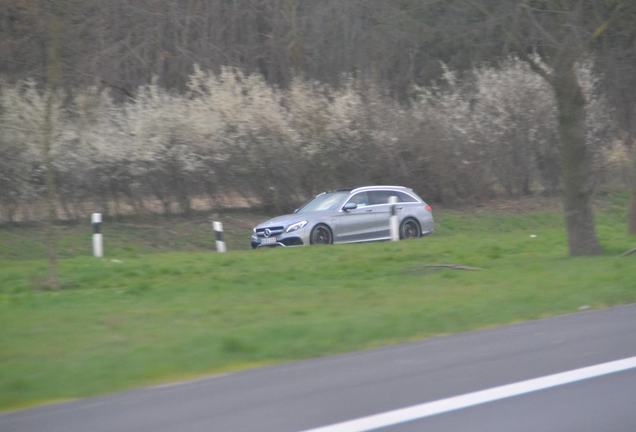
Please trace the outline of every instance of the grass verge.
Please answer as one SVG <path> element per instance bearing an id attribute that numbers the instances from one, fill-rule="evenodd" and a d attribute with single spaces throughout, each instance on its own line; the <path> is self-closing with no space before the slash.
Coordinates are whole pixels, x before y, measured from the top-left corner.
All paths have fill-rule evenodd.
<path id="1" fill-rule="evenodd" d="M 634 244 L 625 234 L 623 206 L 608 207 L 598 216 L 598 229 L 607 257 L 567 259 L 561 216 L 553 211 L 516 215 L 483 212 L 477 216 L 448 212 L 438 214 L 438 234 L 429 238 L 409 242 L 236 252 L 222 255 L 199 251 L 145 254 L 127 253 L 101 260 L 78 256 L 61 261 L 62 290 L 54 292 L 38 290 L 46 268 L 43 260 L 6 259 L 0 260 L 0 411 L 42 402 L 69 399 L 258 365 L 308 358 L 443 334 L 448 334 L 576 311 L 583 307 L 597 308 L 636 302 L 636 257 L 616 257 Z M 433 270 L 425 265 L 451 263 L 483 268 L 479 271 Z"/>
<path id="2" fill-rule="evenodd" d="M 105 253 L 111 257 L 126 258 L 152 253 L 174 251 L 210 251 L 215 249 L 215 238 L 212 228 L 211 218 L 223 221 L 225 238 L 229 250 L 249 250 L 249 234 L 252 227 L 268 218 L 268 216 L 243 212 L 225 212 L 215 217 L 200 215 L 190 217 L 174 216 L 161 216 L 142 218 L 131 218 L 124 220 L 106 220 L 102 226 Z M 30 260 L 46 257 L 46 248 L 43 240 L 46 234 L 45 227 L 39 223 L 26 225 L 8 225 L 0 226 L 0 260 Z M 91 255 L 91 239 L 92 229 L 88 220 L 83 223 L 67 223 L 56 225 L 55 229 L 58 239 L 58 253 L 61 258 L 67 258 Z"/>

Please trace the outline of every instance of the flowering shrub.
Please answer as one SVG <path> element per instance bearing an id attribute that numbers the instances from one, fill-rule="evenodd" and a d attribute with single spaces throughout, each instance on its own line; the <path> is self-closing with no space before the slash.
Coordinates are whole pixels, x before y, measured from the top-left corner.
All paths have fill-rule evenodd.
<path id="1" fill-rule="evenodd" d="M 132 100 L 116 103 L 107 91 L 88 87 L 57 95 L 53 109 L 54 144 L 52 149 L 61 217 L 74 218 L 98 209 L 109 214 L 127 211 L 191 212 L 194 201 L 204 199 L 213 207 L 226 197 L 239 195 L 256 205 L 261 204 L 273 211 L 290 210 L 302 200 L 325 189 L 374 183 L 396 183 L 410 186 L 434 201 L 476 200 L 497 195 L 518 196 L 539 191 L 557 192 L 560 181 L 556 108 L 550 88 L 522 62 L 512 58 L 498 67 L 478 67 L 461 80 L 449 69 L 437 85 L 415 89 L 413 101 L 405 107 L 386 95 L 375 83 L 346 77 L 339 88 L 295 78 L 287 89 L 273 88 L 258 75 L 246 75 L 238 69 L 224 68 L 217 74 L 195 68 L 184 94 L 171 93 L 152 82 L 137 89 Z M 0 204 L 3 220 L 36 218 L 28 213 L 43 197 L 43 179 L 41 151 L 46 93 L 29 80 L 12 85 L 0 81 Z M 588 98 L 588 145 L 596 151 L 598 170 L 613 166 L 621 152 L 608 150 L 616 138 L 604 99 L 594 92 L 595 84 L 590 65 L 581 65 L 579 73 Z"/>

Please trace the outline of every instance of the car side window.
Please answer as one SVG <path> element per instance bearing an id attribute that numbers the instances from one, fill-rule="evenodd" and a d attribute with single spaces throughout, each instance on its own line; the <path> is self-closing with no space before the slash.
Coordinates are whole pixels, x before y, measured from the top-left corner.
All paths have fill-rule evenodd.
<path id="1" fill-rule="evenodd" d="M 391 196 L 395 196 L 398 198 L 398 202 L 402 202 L 406 203 L 411 202 L 418 202 L 412 197 L 406 193 L 398 191 L 393 191 L 386 190 L 382 191 L 373 191 L 369 192 L 370 196 L 370 205 L 388 204 Z"/>
<path id="2" fill-rule="evenodd" d="M 362 192 L 353 196 L 348 202 L 356 203 L 358 207 L 363 207 L 369 205 L 369 200 L 368 193 L 366 192 Z"/>
<path id="3" fill-rule="evenodd" d="M 398 192 L 388 191 L 369 191 L 370 199 L 370 204 L 373 205 L 385 204 L 389 203 L 389 198 L 392 196 L 396 196 Z"/>

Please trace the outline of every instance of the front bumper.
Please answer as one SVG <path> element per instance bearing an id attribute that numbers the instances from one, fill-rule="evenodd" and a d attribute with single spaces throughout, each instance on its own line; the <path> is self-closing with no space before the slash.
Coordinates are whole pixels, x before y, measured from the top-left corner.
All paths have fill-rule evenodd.
<path id="1" fill-rule="evenodd" d="M 282 233 L 268 238 L 273 239 L 274 243 L 264 243 L 264 237 L 254 234 L 252 234 L 250 241 L 251 247 L 254 249 L 264 247 L 290 247 L 301 246 L 309 244 L 309 230 L 306 228 L 289 233 Z"/>
<path id="2" fill-rule="evenodd" d="M 262 239 L 252 235 L 251 242 L 251 247 L 254 249 L 262 247 L 283 247 L 302 246 L 305 244 L 300 237 L 289 237 L 277 239 L 275 243 L 271 243 L 263 244 Z"/>

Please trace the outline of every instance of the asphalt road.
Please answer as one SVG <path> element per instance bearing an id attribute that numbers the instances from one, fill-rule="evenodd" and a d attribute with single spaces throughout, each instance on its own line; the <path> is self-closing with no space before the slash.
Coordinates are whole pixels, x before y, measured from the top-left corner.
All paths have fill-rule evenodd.
<path id="1" fill-rule="evenodd" d="M 636 356 L 636 304 L 602 311 L 592 311 L 496 329 L 433 339 L 416 343 L 250 371 L 175 385 L 145 389 L 9 414 L 0 416 L 0 431 L 100 432 L 127 431 L 180 432 L 209 431 L 230 432 L 253 431 L 301 432 L 372 416 L 420 404 L 435 405 L 438 401 L 495 388 L 586 367 Z M 622 370 L 497 400 L 407 421 L 397 421 L 377 430 L 388 431 L 605 431 L 636 431 L 636 369 L 630 366 Z"/>

